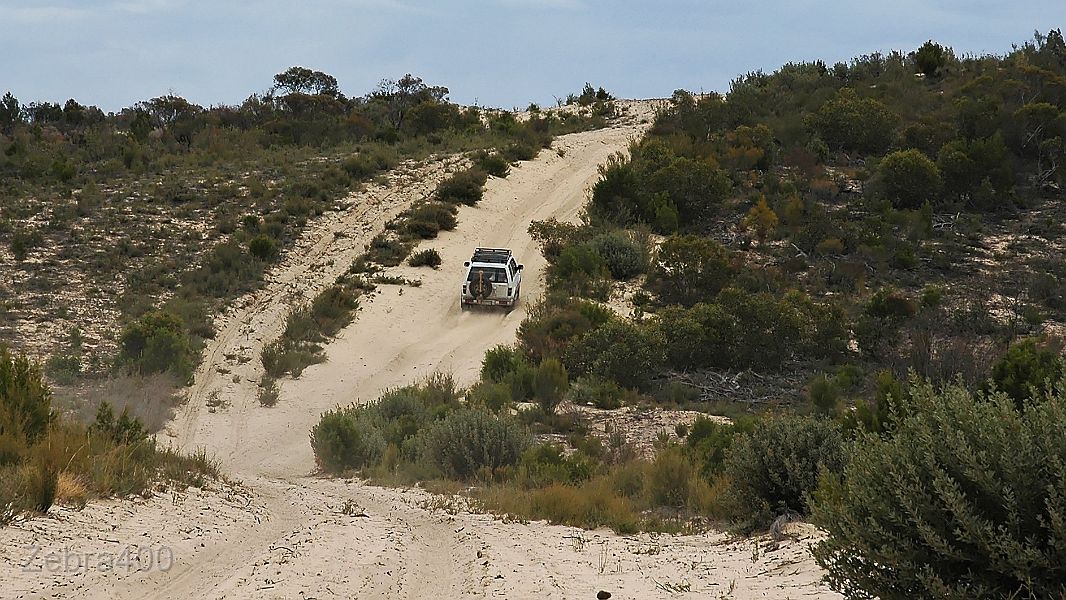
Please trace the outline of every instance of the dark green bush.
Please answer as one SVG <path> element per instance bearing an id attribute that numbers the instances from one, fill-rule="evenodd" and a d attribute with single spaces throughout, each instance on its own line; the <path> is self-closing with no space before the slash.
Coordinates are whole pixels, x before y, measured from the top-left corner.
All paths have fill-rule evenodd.
<path id="1" fill-rule="evenodd" d="M 536 361 L 547 357 L 562 355 L 573 340 L 594 328 L 607 322 L 613 318 L 613 313 L 607 308 L 594 303 L 578 300 L 568 300 L 560 303 L 540 303 L 531 309 L 528 316 L 519 326 L 518 336 L 522 350 Z"/>
<path id="2" fill-rule="evenodd" d="M 554 414 L 557 407 L 562 400 L 569 386 L 568 374 L 563 365 L 556 358 L 547 358 L 539 364 L 533 374 L 532 383 L 532 390 L 534 399 L 545 413 L 549 415 Z"/>
<path id="3" fill-rule="evenodd" d="M 1066 511 L 1066 381 L 1062 381 L 1056 393 L 1038 398 L 1020 411 L 1012 399 L 1002 393 L 975 397 L 959 386 L 950 385 L 938 393 L 929 383 L 918 383 L 890 425 L 891 435 L 864 434 L 855 442 L 842 474 L 825 478 L 815 500 L 815 516 L 829 536 L 815 548 L 816 559 L 826 570 L 832 588 L 852 598 L 1048 598 L 1066 596 L 1066 528 L 1062 522 Z"/>
<path id="4" fill-rule="evenodd" d="M 622 405 L 627 396 L 627 392 L 616 383 L 611 380 L 595 376 L 583 376 L 572 384 L 570 390 L 570 400 L 576 405 L 591 405 L 600 409 L 616 409 Z"/>
<path id="5" fill-rule="evenodd" d="M 609 277 L 609 271 L 605 260 L 593 249 L 585 245 L 567 246 L 549 267 L 548 274 L 550 284 L 554 288 L 575 296 L 593 296 L 600 295 L 598 288 L 602 287 L 602 282 Z"/>
<path id="6" fill-rule="evenodd" d="M 451 412 L 445 418 L 430 425 L 423 433 L 423 456 L 448 476 L 460 479 L 468 479 L 495 469 L 516 464 L 530 442 L 528 434 L 514 421 L 508 417 L 495 416 L 475 409 L 462 408 Z"/>
<path id="7" fill-rule="evenodd" d="M 347 470 L 362 468 L 375 463 L 380 459 L 385 449 L 385 441 L 381 433 L 364 412 L 353 406 L 346 409 L 337 409 L 326 412 L 311 430 L 311 443 L 318 467 L 327 472 L 334 473 L 341 473 Z"/>
<path id="8" fill-rule="evenodd" d="M 554 483 L 572 484 L 587 480 L 592 476 L 594 466 L 587 460 L 578 455 L 567 457 L 559 446 L 552 444 L 536 444 L 526 449 L 522 454 L 518 467 L 517 480 L 522 487 L 529 489 L 541 488 Z"/>
<path id="9" fill-rule="evenodd" d="M 366 262 L 372 262 L 384 266 L 397 266 L 407 257 L 411 250 L 413 243 L 387 235 L 386 233 L 376 235 L 367 246 Z"/>
<path id="10" fill-rule="evenodd" d="M 627 280 L 647 271 L 649 259 L 646 247 L 626 233 L 619 231 L 613 231 L 593 237 L 588 243 L 592 250 L 602 258 L 613 278 L 620 280 Z"/>
<path id="11" fill-rule="evenodd" d="M 711 239 L 697 236 L 672 236 L 664 241 L 659 249 L 648 278 L 648 288 L 656 293 L 663 303 L 690 306 L 698 302 L 711 300 L 732 280 L 735 270 L 731 256 L 725 248 Z"/>
<path id="12" fill-rule="evenodd" d="M 490 153 L 483 151 L 475 155 L 474 162 L 476 167 L 487 174 L 495 177 L 504 178 L 509 174 L 510 165 L 506 158 L 497 153 Z"/>
<path id="13" fill-rule="evenodd" d="M 155 311 L 146 314 L 125 328 L 120 339 L 119 363 L 128 367 L 136 373 L 143 374 L 170 372 L 182 379 L 191 377 L 197 359 L 187 332 L 181 319 L 172 313 Z"/>
<path id="14" fill-rule="evenodd" d="M 508 383 L 483 380 L 471 387 L 467 396 L 468 405 L 475 407 L 483 407 L 493 412 L 498 412 L 506 407 L 510 406 L 513 401 L 512 394 L 512 386 Z"/>
<path id="15" fill-rule="evenodd" d="M 482 199 L 487 176 L 486 172 L 478 168 L 472 168 L 456 173 L 440 182 L 436 191 L 436 197 L 438 201 L 457 204 L 474 205 Z"/>
<path id="16" fill-rule="evenodd" d="M 1059 352 L 1056 348 L 1041 344 L 1035 339 L 1027 339 L 1012 345 L 1004 356 L 994 365 L 989 383 L 998 390 L 1008 395 L 1020 408 L 1031 397 L 1040 395 L 1047 387 L 1059 381 L 1066 372 L 1066 366 Z"/>
<path id="17" fill-rule="evenodd" d="M 508 375 L 516 371 L 525 360 L 523 356 L 512 346 L 498 345 L 486 351 L 482 364 L 480 375 L 483 380 L 498 382 L 504 381 Z"/>
<path id="18" fill-rule="evenodd" d="M 593 375 L 612 380 L 625 387 L 643 389 L 649 388 L 653 378 L 660 374 L 664 366 L 664 350 L 662 338 L 656 330 L 645 325 L 619 319 L 613 319 L 579 337 L 570 344 L 563 356 L 568 371 L 576 375 Z"/>
<path id="19" fill-rule="evenodd" d="M 704 477 L 711 480 L 720 474 L 731 447 L 740 434 L 750 434 L 754 428 L 755 420 L 750 418 L 741 419 L 733 422 L 722 422 L 701 416 L 696 419 L 689 429 L 685 441 L 685 450 L 696 465 Z"/>
<path id="20" fill-rule="evenodd" d="M 267 261 L 271 260 L 277 256 L 278 252 L 278 246 L 274 239 L 267 235 L 263 234 L 257 235 L 248 242 L 248 249 L 250 254 L 260 260 Z"/>
<path id="21" fill-rule="evenodd" d="M 788 513 L 804 515 L 809 513 L 808 496 L 816 490 L 821 472 L 838 473 L 844 468 L 844 438 L 838 426 L 833 421 L 803 416 L 775 416 L 762 419 L 756 423 L 752 431 L 737 438 L 728 452 L 722 471 L 729 481 L 730 502 L 735 517 L 747 527 L 768 526 L 775 516 Z"/>
<path id="22" fill-rule="evenodd" d="M 446 204 L 433 202 L 423 204 L 409 211 L 406 217 L 405 230 L 410 233 L 425 239 L 431 239 L 436 237 L 439 231 L 451 231 L 458 225 L 454 207 Z"/>
<path id="23" fill-rule="evenodd" d="M 346 288 L 338 285 L 334 285 L 319 294 L 312 302 L 310 309 L 310 315 L 313 320 L 318 331 L 321 335 L 329 337 L 334 336 L 354 319 L 353 313 L 358 307 L 358 300 L 355 294 Z"/>
<path id="24" fill-rule="evenodd" d="M 427 266 L 432 268 L 436 268 L 440 266 L 442 262 L 441 255 L 434 249 L 425 249 L 414 253 L 408 260 L 409 265 L 413 267 Z"/>
<path id="25" fill-rule="evenodd" d="M 33 441 L 45 432 L 46 428 L 54 419 L 51 408 L 52 393 L 44 381 L 39 365 L 33 363 L 24 355 L 13 356 L 6 348 L 0 345 L 0 465 L 5 464 L 11 457 L 5 456 L 5 447 L 13 447 L 1 439 Z"/>
<path id="26" fill-rule="evenodd" d="M 925 202 L 933 203 L 939 195 L 941 181 L 938 166 L 918 150 L 910 149 L 889 154 L 878 165 L 879 180 L 885 196 L 895 208 L 908 209 L 920 209 Z"/>

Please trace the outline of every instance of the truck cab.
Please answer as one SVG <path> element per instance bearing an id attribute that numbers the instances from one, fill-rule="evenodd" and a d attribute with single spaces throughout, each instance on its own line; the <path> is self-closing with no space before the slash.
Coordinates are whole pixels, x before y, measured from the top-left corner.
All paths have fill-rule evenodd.
<path id="1" fill-rule="evenodd" d="M 466 272 L 462 285 L 460 304 L 462 309 L 472 306 L 500 306 L 511 308 L 519 301 L 523 266 L 517 262 L 510 249 L 502 248 L 478 248 L 474 250 L 471 260 L 464 263 Z"/>

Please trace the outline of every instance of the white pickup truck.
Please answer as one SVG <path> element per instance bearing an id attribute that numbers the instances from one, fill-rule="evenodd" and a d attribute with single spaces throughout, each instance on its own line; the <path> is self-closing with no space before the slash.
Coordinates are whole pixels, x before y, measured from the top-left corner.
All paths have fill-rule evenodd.
<path id="1" fill-rule="evenodd" d="M 510 249 L 502 248 L 479 248 L 475 249 L 471 260 L 464 263 L 466 271 L 459 302 L 463 310 L 468 306 L 480 305 L 513 307 L 519 300 L 522 277 L 523 266 L 516 261 Z"/>

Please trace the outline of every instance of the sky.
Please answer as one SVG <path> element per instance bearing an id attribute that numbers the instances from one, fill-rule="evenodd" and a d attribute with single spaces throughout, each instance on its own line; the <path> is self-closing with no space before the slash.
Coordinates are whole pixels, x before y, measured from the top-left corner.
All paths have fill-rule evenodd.
<path id="1" fill-rule="evenodd" d="M 772 71 L 787 62 L 820 59 L 830 64 L 875 51 L 914 50 L 929 38 L 954 48 L 957 54 L 1002 54 L 1039 31 L 1066 27 L 1066 0 L 821 1 L 617 0 L 307 0 L 0 0 L 0 94 L 10 90 L 23 104 L 34 101 L 64 102 L 68 97 L 112 111 L 170 92 L 200 105 L 238 104 L 251 94 L 269 90 L 275 74 L 297 64 L 336 76 L 345 95 L 360 96 L 374 89 L 381 80 L 411 73 L 431 84 L 449 87 L 453 102 L 507 108 L 550 104 L 590 82 L 624 98 L 666 97 L 679 87 L 694 91 L 727 91 L 730 80 L 752 70 Z"/>

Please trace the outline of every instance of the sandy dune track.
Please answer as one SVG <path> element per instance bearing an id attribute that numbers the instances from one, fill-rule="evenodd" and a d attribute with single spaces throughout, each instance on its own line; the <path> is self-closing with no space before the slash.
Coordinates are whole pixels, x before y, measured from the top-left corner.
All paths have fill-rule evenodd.
<path id="1" fill-rule="evenodd" d="M 202 447 L 215 454 L 244 486 L 161 494 L 141 502 L 104 502 L 77 513 L 60 508 L 54 515 L 0 530 L 0 595 L 22 598 L 548 598 L 593 598 L 599 589 L 611 591 L 615 598 L 837 598 L 817 583 L 821 575 L 805 547 L 814 533 L 804 528 L 772 550 L 723 536 L 624 536 L 535 523 L 504 522 L 418 490 L 383 489 L 354 481 L 315 478 L 307 433 L 322 411 L 340 404 L 373 400 L 385 389 L 409 383 L 436 370 L 452 371 L 462 383 L 474 380 L 484 351 L 495 344 L 510 343 L 530 301 L 541 293 L 545 262 L 526 231 L 532 219 L 576 219 L 603 160 L 621 150 L 648 125 L 653 105 L 635 102 L 631 118 L 611 128 L 559 137 L 553 148 L 514 169 L 507 179 L 491 179 L 482 203 L 461 209 L 458 228 L 422 245 L 438 249 L 444 260 L 441 270 L 396 268 L 394 274 L 423 280 L 420 287 L 385 286 L 327 349 L 328 361 L 283 384 L 279 404 L 269 409 L 258 406 L 254 389 L 261 374 L 257 350 L 280 333 L 287 307 L 329 285 L 391 216 L 435 185 L 447 164 L 416 171 L 389 192 L 351 203 L 347 210 L 328 216 L 276 272 L 265 289 L 240 301 L 221 323 L 219 334 L 198 374 L 187 405 L 168 430 L 175 443 L 186 449 Z M 511 312 L 458 310 L 459 268 L 475 245 L 510 246 L 525 265 L 523 304 Z M 71 543 L 83 551 L 125 544 L 172 547 L 175 561 L 167 572 L 83 571 L 52 574 L 28 573 L 19 567 L 31 542 L 53 550 Z"/>

